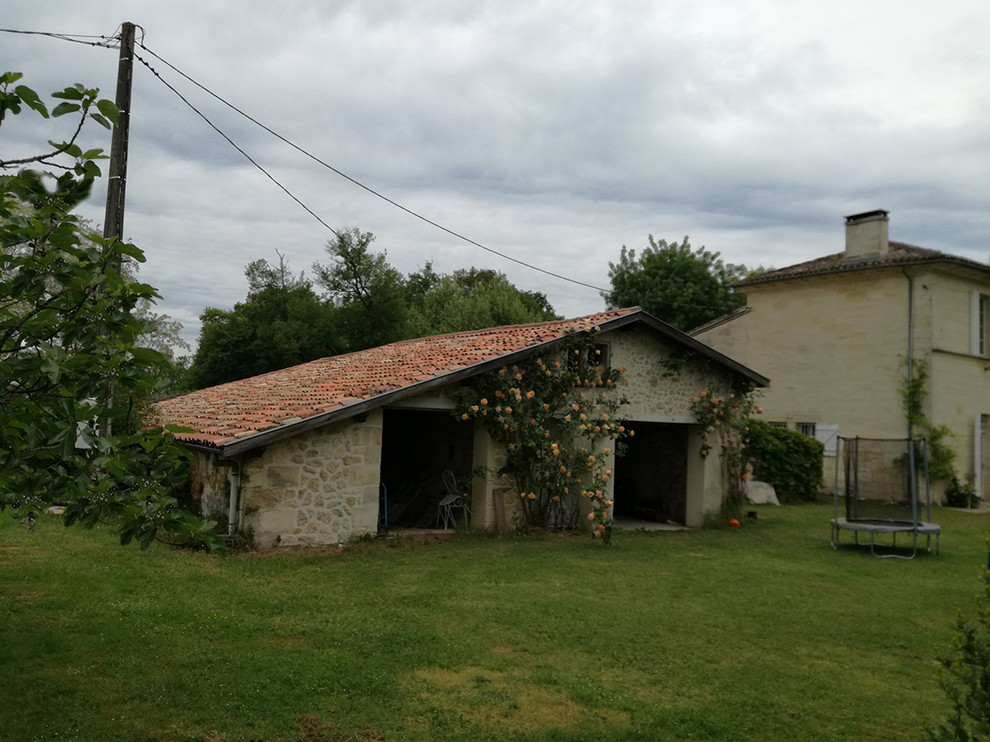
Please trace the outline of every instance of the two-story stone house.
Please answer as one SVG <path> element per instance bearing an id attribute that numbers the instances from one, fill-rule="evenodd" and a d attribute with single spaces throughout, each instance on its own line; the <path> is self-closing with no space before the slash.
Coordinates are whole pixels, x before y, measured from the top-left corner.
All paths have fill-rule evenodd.
<path id="1" fill-rule="evenodd" d="M 903 380 L 923 367 L 929 376 L 923 410 L 932 425 L 945 425 L 954 433 L 949 442 L 957 451 L 956 468 L 960 479 L 971 481 L 985 498 L 990 492 L 990 266 L 933 250 L 888 240 L 889 213 L 881 210 L 846 217 L 845 251 L 748 278 L 735 286 L 747 295 L 747 306 L 693 331 L 693 336 L 773 379 L 763 398 L 764 419 L 823 439 L 829 454 L 836 434 L 846 437 L 903 438 L 909 434 L 902 391 Z M 826 484 L 831 483 L 831 461 L 826 459 Z"/>

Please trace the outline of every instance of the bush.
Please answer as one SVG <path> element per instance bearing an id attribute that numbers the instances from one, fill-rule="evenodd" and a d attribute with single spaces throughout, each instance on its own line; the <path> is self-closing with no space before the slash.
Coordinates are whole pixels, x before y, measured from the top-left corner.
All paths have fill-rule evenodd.
<path id="1" fill-rule="evenodd" d="M 976 508 L 979 504 L 980 497 L 977 494 L 973 485 L 969 483 L 963 483 L 959 481 L 958 477 L 952 476 L 946 489 L 946 503 L 949 507 L 962 508 Z"/>
<path id="2" fill-rule="evenodd" d="M 764 421 L 750 420 L 749 425 L 749 441 L 746 451 L 753 465 L 755 477 L 774 486 L 778 499 L 782 502 L 814 501 L 821 490 L 824 447 L 821 442 L 792 430 L 772 426 Z"/>
<path id="3" fill-rule="evenodd" d="M 957 616 L 955 632 L 951 647 L 937 658 L 939 683 L 952 708 L 951 714 L 935 726 L 926 728 L 923 739 L 927 742 L 973 742 L 990 738 L 990 572 L 984 570 L 984 593 L 979 602 L 975 624 L 966 621 L 961 613 Z"/>

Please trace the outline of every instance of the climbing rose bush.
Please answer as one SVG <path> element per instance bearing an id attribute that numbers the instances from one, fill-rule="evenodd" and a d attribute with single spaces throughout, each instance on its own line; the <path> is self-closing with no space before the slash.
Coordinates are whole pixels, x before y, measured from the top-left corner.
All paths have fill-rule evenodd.
<path id="1" fill-rule="evenodd" d="M 748 476 L 744 452 L 749 442 L 750 425 L 754 416 L 763 412 L 756 402 L 754 387 L 748 386 L 737 388 L 726 395 L 717 393 L 709 389 L 703 389 L 691 399 L 691 410 L 699 424 L 699 435 L 703 438 L 699 454 L 706 459 L 715 445 L 720 447 L 723 480 L 728 488 L 725 513 L 730 516 L 738 516 L 743 499 L 743 483 Z"/>
<path id="2" fill-rule="evenodd" d="M 457 412 L 463 420 L 479 419 L 495 440 L 506 447 L 506 463 L 497 473 L 512 480 L 517 489 L 526 524 L 530 527 L 551 527 L 574 528 L 578 523 L 580 497 L 589 500 L 591 509 L 587 516 L 594 536 L 610 544 L 613 529 L 612 502 L 606 493 L 613 475 L 612 460 L 623 451 L 623 441 L 635 433 L 626 426 L 621 408 L 629 402 L 617 390 L 625 368 L 609 368 L 602 348 L 595 343 L 597 328 L 588 328 L 551 352 L 479 377 L 462 399 Z"/>
<path id="3" fill-rule="evenodd" d="M 700 434 L 703 440 L 700 454 L 705 458 L 710 453 L 713 443 L 722 445 L 724 451 L 743 451 L 748 440 L 749 420 L 756 414 L 762 414 L 762 409 L 756 404 L 752 390 L 730 393 L 726 396 L 719 396 L 706 388 L 692 398 L 691 410 L 700 425 Z"/>

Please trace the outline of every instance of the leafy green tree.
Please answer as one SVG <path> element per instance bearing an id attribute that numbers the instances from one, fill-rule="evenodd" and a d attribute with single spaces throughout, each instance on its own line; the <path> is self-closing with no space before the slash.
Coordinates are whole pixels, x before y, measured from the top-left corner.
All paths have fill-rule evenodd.
<path id="1" fill-rule="evenodd" d="M 407 284 L 409 299 L 409 325 L 414 336 L 424 336 L 504 325 L 546 321 L 558 318 L 543 293 L 522 291 L 511 284 L 504 274 L 488 269 L 460 269 L 449 275 L 437 275 L 429 262 L 420 272 L 410 275 Z"/>
<path id="2" fill-rule="evenodd" d="M 438 275 L 430 264 L 406 278 L 388 262 L 386 254 L 372 251 L 373 234 L 348 228 L 326 246 L 333 260 L 329 265 L 314 264 L 315 279 L 324 292 L 320 298 L 304 273 L 294 274 L 281 254 L 277 265 L 260 259 L 247 265 L 248 297 L 230 310 L 207 308 L 203 314 L 199 346 L 188 371 L 187 386 L 194 388 L 215 385 L 271 371 L 324 356 L 352 352 L 414 337 L 509 324 L 546 321 L 557 317 L 543 293 L 518 290 L 501 272 L 473 268 L 459 270 L 449 275 Z"/>
<path id="3" fill-rule="evenodd" d="M 348 352 L 386 344 L 409 337 L 407 319 L 406 288 L 402 274 L 388 263 L 386 253 L 374 253 L 369 247 L 375 238 L 373 234 L 353 228 L 339 231 L 335 240 L 327 241 L 326 250 L 332 260 L 330 265 L 314 264 L 315 281 L 325 290 L 325 297 L 337 311 L 338 327 Z"/>
<path id="4" fill-rule="evenodd" d="M 136 539 L 144 549 L 157 537 L 176 543 L 201 543 L 212 549 L 223 548 L 211 525 L 180 509 L 170 493 L 185 480 L 188 462 L 184 450 L 173 442 L 170 430 L 143 428 L 134 413 L 136 402 L 156 391 L 163 354 L 136 344 L 149 325 L 132 313 L 138 303 L 158 296 L 152 287 L 129 280 L 119 268 L 126 259 L 144 261 L 143 253 L 133 245 L 86 233 L 72 210 L 87 196 L 100 172 L 101 149 L 84 150 L 75 142 L 87 119 L 109 127 L 116 116 L 114 104 L 98 98 L 98 90 L 76 85 L 52 95 L 62 101 L 51 110 L 33 90 L 17 83 L 23 75 L 9 72 L 0 76 L 0 119 L 29 110 L 45 118 L 71 115 L 77 119 L 71 140 L 53 145 L 53 151 L 0 163 L 0 303 L 0 510 L 9 509 L 32 525 L 40 512 L 55 504 L 65 505 L 64 524 L 112 522 L 119 526 L 122 544 Z M 28 163 L 59 170 L 59 174 L 27 170 L 6 174 Z M 97 421 L 112 422 L 99 431 Z"/>
<path id="5" fill-rule="evenodd" d="M 192 388 L 206 387 L 256 375 L 342 352 L 346 349 L 338 335 L 337 310 L 321 301 L 303 274 L 293 275 L 281 255 L 279 264 L 271 267 L 265 259 L 249 263 L 245 271 L 249 286 L 248 298 L 230 310 L 207 308 L 201 316 L 202 324 L 198 349 L 189 368 L 188 381 Z"/>
<path id="6" fill-rule="evenodd" d="M 745 295 L 734 292 L 729 285 L 746 274 L 746 268 L 723 263 L 718 252 L 711 252 L 702 247 L 695 250 L 690 246 L 688 236 L 681 243 L 656 240 L 650 234 L 648 247 L 637 257 L 636 251 L 622 246 L 618 263 L 609 263 L 611 290 L 602 294 L 609 308 L 639 306 L 655 316 L 682 330 L 694 328 L 744 305 Z"/>
<path id="7" fill-rule="evenodd" d="M 146 324 L 146 328 L 137 339 L 137 345 L 158 351 L 163 357 L 163 364 L 154 370 L 164 382 L 162 388 L 155 393 L 155 398 L 148 398 L 148 403 L 181 390 L 187 373 L 191 349 L 189 345 L 181 336 L 182 324 L 166 314 L 155 312 L 155 297 L 139 299 L 131 313 Z M 141 263 L 126 257 L 120 263 L 121 274 L 127 282 L 137 283 Z M 101 233 L 103 229 L 98 229 L 89 219 L 78 218 L 80 237 L 84 245 L 88 240 L 87 235 Z"/>

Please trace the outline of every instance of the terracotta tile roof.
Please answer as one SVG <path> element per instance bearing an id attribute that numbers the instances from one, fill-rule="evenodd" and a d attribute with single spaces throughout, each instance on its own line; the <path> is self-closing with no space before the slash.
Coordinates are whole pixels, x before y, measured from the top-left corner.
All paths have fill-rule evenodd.
<path id="1" fill-rule="evenodd" d="M 990 266 L 946 253 L 898 242 L 890 241 L 888 255 L 847 260 L 844 253 L 833 254 L 748 278 L 733 285 L 742 288 L 752 285 L 815 275 L 832 274 L 876 268 L 896 267 L 926 263 L 948 263 L 984 271 L 990 273 Z"/>
<path id="2" fill-rule="evenodd" d="M 403 341 L 353 353 L 325 358 L 273 372 L 197 391 L 160 402 L 156 407 L 158 421 L 190 428 L 195 432 L 178 434 L 176 438 L 187 443 L 218 447 L 225 446 L 249 437 L 349 407 L 361 410 L 360 403 L 496 360 L 508 354 L 561 338 L 570 333 L 642 311 L 638 307 L 608 311 L 574 319 L 523 325 L 513 325 Z"/>

